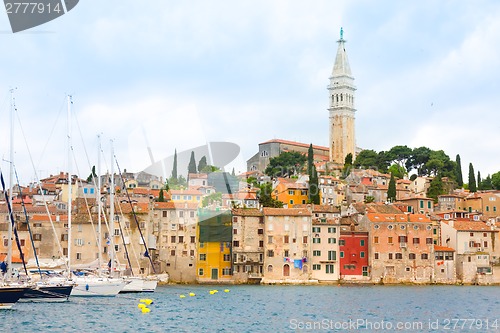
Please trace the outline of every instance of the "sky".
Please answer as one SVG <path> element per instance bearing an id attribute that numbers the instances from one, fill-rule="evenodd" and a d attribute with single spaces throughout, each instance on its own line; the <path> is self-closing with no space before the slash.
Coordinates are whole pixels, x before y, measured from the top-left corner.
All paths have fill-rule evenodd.
<path id="1" fill-rule="evenodd" d="M 465 178 L 469 162 L 484 176 L 500 171 L 500 115 L 497 110 L 500 103 L 500 3 L 494 0 L 410 1 L 253 0 L 227 1 L 116 0 L 100 1 L 86 0 L 58 19 L 26 31 L 12 34 L 6 12 L 0 11 L 0 148 L 2 171 L 7 172 L 10 158 L 9 139 L 10 90 L 15 88 L 14 162 L 23 184 L 69 169 L 86 179 L 98 157 L 98 134 L 102 141 L 101 171 L 110 170 L 111 140 L 120 167 L 136 173 L 173 154 L 216 141 L 236 143 L 240 148 L 240 155 L 225 169 L 246 172 L 245 161 L 257 152 L 259 143 L 276 138 L 328 146 L 328 79 L 332 71 L 340 28 L 344 29 L 347 51 L 356 86 L 356 143 L 363 149 L 387 150 L 395 145 L 422 146 L 444 151 L 453 159 L 460 153 Z M 67 122 L 66 97 L 72 95 L 73 102 L 71 119 L 73 150 L 70 167 L 67 156 Z"/>

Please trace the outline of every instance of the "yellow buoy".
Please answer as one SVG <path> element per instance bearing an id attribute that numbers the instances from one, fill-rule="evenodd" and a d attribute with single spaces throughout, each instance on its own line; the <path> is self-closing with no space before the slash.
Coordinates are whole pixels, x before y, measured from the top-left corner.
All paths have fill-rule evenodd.
<path id="1" fill-rule="evenodd" d="M 153 303 L 153 300 L 149 299 L 140 299 L 141 304 L 142 303 L 146 303 L 145 304 L 149 305 Z"/>
<path id="2" fill-rule="evenodd" d="M 193 297 L 191 296 L 196 296 L 195 293 L 191 293 L 193 292 L 189 293 L 189 296 Z"/>
<path id="3" fill-rule="evenodd" d="M 149 313 L 151 310 L 149 308 L 145 307 L 141 309 L 142 311 L 142 313 Z"/>
<path id="4" fill-rule="evenodd" d="M 141 309 L 145 307 L 146 307 L 146 305 L 142 303 L 139 303 L 138 306 L 139 309 Z"/>
<path id="5" fill-rule="evenodd" d="M 218 293 L 218 290 L 213 290 L 214 293 Z"/>
<path id="6" fill-rule="evenodd" d="M 224 292 L 228 293 L 230 290 L 229 289 L 225 289 Z"/>
<path id="7" fill-rule="evenodd" d="M 187 297 L 186 296 L 182 294 L 178 297 L 183 298 Z"/>
<path id="8" fill-rule="evenodd" d="M 210 290 L 209 292 L 211 295 L 215 294 L 215 291 L 214 290 Z"/>

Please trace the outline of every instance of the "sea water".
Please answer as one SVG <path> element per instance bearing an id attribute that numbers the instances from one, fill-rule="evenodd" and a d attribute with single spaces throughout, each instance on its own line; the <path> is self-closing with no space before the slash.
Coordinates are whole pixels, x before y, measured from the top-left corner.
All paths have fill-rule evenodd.
<path id="1" fill-rule="evenodd" d="M 421 332 L 500 332 L 500 287 L 490 286 L 323 286 L 230 286 L 170 285 L 158 287 L 155 293 L 127 294 L 110 297 L 81 298 L 71 297 L 69 301 L 64 303 L 18 303 L 10 310 L 0 311 L 1 332 L 235 332 Z M 143 313 L 138 305 L 143 298 L 153 299 L 153 304 L 147 306 L 151 312 Z M 219 291 L 210 293 L 214 289 Z"/>

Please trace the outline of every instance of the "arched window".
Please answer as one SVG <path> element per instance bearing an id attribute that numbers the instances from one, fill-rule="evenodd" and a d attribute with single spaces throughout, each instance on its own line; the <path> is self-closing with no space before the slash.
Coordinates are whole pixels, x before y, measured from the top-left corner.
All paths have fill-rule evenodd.
<path id="1" fill-rule="evenodd" d="M 339 102 L 339 98 L 338 94 L 334 95 L 336 96 L 336 102 L 338 103 Z"/>
<path id="2" fill-rule="evenodd" d="M 269 272 L 273 272 L 273 266 L 272 265 L 268 265 L 267 270 Z"/>

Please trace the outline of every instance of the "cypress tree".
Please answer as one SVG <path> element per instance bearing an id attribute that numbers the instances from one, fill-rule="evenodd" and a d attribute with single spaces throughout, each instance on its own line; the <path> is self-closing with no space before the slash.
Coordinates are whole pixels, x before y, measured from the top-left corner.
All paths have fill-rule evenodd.
<path id="1" fill-rule="evenodd" d="M 462 188 L 463 186 L 463 180 L 461 164 L 461 159 L 459 154 L 457 154 L 456 157 L 456 180 L 459 187 Z"/>
<path id="2" fill-rule="evenodd" d="M 194 151 L 191 152 L 190 160 L 188 166 L 188 173 L 192 173 L 193 174 L 197 173 L 196 164 L 194 153 Z"/>
<path id="3" fill-rule="evenodd" d="M 391 172 L 391 176 L 390 181 L 388 186 L 387 197 L 387 198 L 389 202 L 394 202 L 396 199 L 396 184 L 395 179 L 393 174 Z"/>
<path id="4" fill-rule="evenodd" d="M 483 191 L 482 181 L 480 171 L 478 171 L 477 178 L 477 189 L 481 191 L 482 189 Z"/>
<path id="5" fill-rule="evenodd" d="M 437 175 L 431 182 L 429 188 L 427 192 L 427 196 L 434 199 L 434 203 L 437 203 L 439 195 L 444 194 L 444 190 L 442 180 L 440 175 Z"/>
<path id="6" fill-rule="evenodd" d="M 176 148 L 174 154 L 174 158 L 173 165 L 172 174 L 171 178 L 177 180 L 177 157 Z"/>
<path id="7" fill-rule="evenodd" d="M 231 175 L 234 176 L 235 176 L 235 171 L 234 167 L 233 167 Z"/>
<path id="8" fill-rule="evenodd" d="M 468 182 L 470 192 L 477 192 L 476 180 L 472 163 L 470 163 L 469 166 Z"/>
<path id="9" fill-rule="evenodd" d="M 207 163 L 206 156 L 203 156 L 200 160 L 198 164 L 198 172 L 204 172 L 204 170 L 207 165 Z"/>
<path id="10" fill-rule="evenodd" d="M 162 188 L 159 193 L 159 196 L 158 200 L 159 202 L 163 202 L 165 201 L 164 197 L 164 193 Z"/>
<path id="11" fill-rule="evenodd" d="M 307 161 L 307 172 L 310 177 L 311 177 L 312 173 L 312 166 L 314 163 L 314 154 L 313 150 L 312 143 L 311 143 L 308 150 Z"/>
<path id="12" fill-rule="evenodd" d="M 320 198 L 319 183 L 318 176 L 315 165 L 314 164 L 312 165 L 311 174 L 309 180 L 309 201 L 314 204 L 320 204 Z"/>

